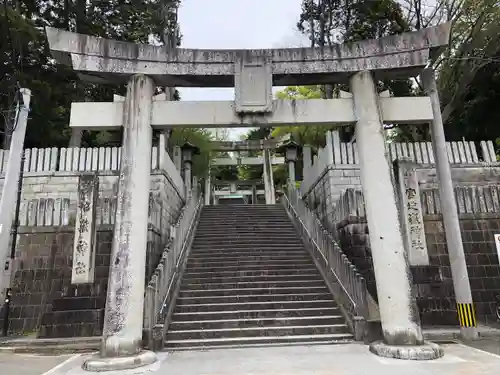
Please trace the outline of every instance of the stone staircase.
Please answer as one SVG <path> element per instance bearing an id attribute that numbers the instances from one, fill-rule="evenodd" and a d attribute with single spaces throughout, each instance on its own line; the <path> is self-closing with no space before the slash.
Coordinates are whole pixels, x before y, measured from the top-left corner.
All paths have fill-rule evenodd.
<path id="1" fill-rule="evenodd" d="M 172 319 L 166 336 L 165 349 L 170 350 L 204 348 L 309 343 L 338 343 L 354 339 L 338 307 L 306 250 L 286 212 L 281 205 L 229 205 L 225 206 L 211 206 L 203 208 L 190 255 L 187 263 Z"/>

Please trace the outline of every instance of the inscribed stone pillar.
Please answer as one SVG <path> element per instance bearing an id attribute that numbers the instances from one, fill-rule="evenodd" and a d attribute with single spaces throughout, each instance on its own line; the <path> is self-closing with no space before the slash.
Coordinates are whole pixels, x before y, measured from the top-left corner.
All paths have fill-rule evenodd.
<path id="1" fill-rule="evenodd" d="M 73 253 L 72 284 L 81 284 L 90 283 L 94 282 L 95 260 L 96 220 L 96 215 L 99 190 L 99 178 L 97 174 L 84 174 L 79 177 L 77 214 L 76 216 L 74 246 Z"/>
<path id="2" fill-rule="evenodd" d="M 99 359 L 89 360 L 83 367 L 89 371 L 98 371 L 138 367 L 156 361 L 155 353 L 141 352 L 142 338 L 146 256 L 148 221 L 148 206 L 151 162 L 152 132 L 150 122 L 154 84 L 151 78 L 141 75 L 136 75 L 131 78 L 128 84 L 123 116 L 123 143 L 120 168 L 117 203 L 110 266 L 102 345 Z"/>
<path id="3" fill-rule="evenodd" d="M 429 257 L 427 249 L 422 209 L 420 199 L 420 193 L 415 164 L 410 160 L 399 159 L 396 163 L 397 176 L 397 186 L 399 191 L 401 216 L 403 235 L 410 266 L 425 266 L 429 265 Z"/>
<path id="4" fill-rule="evenodd" d="M 351 88 L 357 120 L 356 127 L 356 136 L 360 161 L 362 187 L 365 203 L 377 290 L 384 339 L 384 343 L 391 346 L 418 345 L 424 344 L 415 300 L 412 296 L 412 281 L 400 226 L 396 198 L 391 176 L 391 169 L 388 161 L 383 129 L 378 106 L 378 98 L 372 76 L 369 71 L 356 73 L 351 79 Z"/>
<path id="5" fill-rule="evenodd" d="M 425 69 L 422 75 L 422 81 L 425 89 L 430 98 L 432 107 L 434 120 L 431 125 L 432 144 L 436 162 L 436 169 L 439 181 L 439 192 L 448 251 L 460 325 L 462 337 L 469 339 L 477 339 L 475 310 L 472 298 L 470 284 L 461 233 L 460 226 L 451 173 L 446 147 L 446 143 L 438 93 L 433 69 Z"/>

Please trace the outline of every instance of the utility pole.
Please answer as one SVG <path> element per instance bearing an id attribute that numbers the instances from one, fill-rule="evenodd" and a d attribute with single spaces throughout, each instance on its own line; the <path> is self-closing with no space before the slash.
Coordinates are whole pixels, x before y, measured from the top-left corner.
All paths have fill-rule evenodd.
<path id="1" fill-rule="evenodd" d="M 17 196 L 18 192 L 16 188 L 18 186 L 21 170 L 22 161 L 24 150 L 24 144 L 31 97 L 31 90 L 22 87 L 19 92 L 16 110 L 13 125 L 13 130 L 11 144 L 0 204 L 0 263 L 3 267 L 0 276 L 0 300 L 2 304 L 5 299 L 5 295 L 10 283 L 10 274 L 12 270 L 12 262 L 7 259 L 10 257 L 9 246 L 13 221 L 15 216 Z"/>

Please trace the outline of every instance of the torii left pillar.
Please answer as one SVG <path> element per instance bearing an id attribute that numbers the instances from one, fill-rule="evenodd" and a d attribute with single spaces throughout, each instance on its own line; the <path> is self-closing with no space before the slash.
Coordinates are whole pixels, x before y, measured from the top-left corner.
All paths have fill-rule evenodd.
<path id="1" fill-rule="evenodd" d="M 148 218 L 148 197 L 150 181 L 152 137 L 152 129 L 150 123 L 154 86 L 153 79 L 143 75 L 135 75 L 129 80 L 123 115 L 123 143 L 120 168 L 116 214 L 110 263 L 110 268 L 102 343 L 99 355 L 87 360 L 82 367 L 86 370 L 98 372 L 130 369 L 152 364 L 157 360 L 156 355 L 152 352 L 142 350 L 142 339 L 145 271 Z"/>

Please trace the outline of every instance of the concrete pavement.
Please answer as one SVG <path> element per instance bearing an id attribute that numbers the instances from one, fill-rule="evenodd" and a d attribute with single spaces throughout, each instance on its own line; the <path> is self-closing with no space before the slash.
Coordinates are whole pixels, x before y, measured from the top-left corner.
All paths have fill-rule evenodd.
<path id="1" fill-rule="evenodd" d="M 492 374 L 500 372 L 500 356 L 460 344 L 444 344 L 445 354 L 443 358 L 432 361 L 408 361 L 380 358 L 370 353 L 367 346 L 359 344 L 347 344 L 345 345 L 317 346 L 301 346 L 235 349 L 163 353 L 159 353 L 159 362 L 146 368 L 117 372 L 107 372 L 106 375 L 166 375 L 170 374 L 197 375 L 334 375 L 455 375 L 461 374 L 474 375 Z M 23 355 L 4 356 L 0 360 L 2 373 L 20 375 L 90 375 L 80 367 L 87 355 L 52 357 L 39 357 Z M 495 349 L 497 343 L 494 341 L 480 344 L 487 349 Z M 58 367 L 48 371 L 51 364 Z M 37 373 L 35 367 L 40 366 Z"/>
<path id="2" fill-rule="evenodd" d="M 30 354 L 12 354 L 0 354 L 0 373 L 7 375 L 40 375 L 45 373 L 67 360 L 76 356 L 72 355 L 43 356 Z"/>

